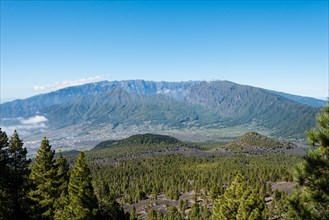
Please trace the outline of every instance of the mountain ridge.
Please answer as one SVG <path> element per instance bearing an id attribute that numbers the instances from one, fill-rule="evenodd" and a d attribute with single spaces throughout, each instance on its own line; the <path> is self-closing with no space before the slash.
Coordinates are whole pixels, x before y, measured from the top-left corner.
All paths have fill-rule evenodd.
<path id="1" fill-rule="evenodd" d="M 168 94 L 171 89 L 181 89 L 182 91 L 178 94 L 171 95 L 177 99 L 183 98 L 182 95 L 188 88 L 188 87 L 196 84 L 207 83 L 221 82 L 226 83 L 233 83 L 238 85 L 245 86 L 262 89 L 262 88 L 246 85 L 239 84 L 232 82 L 224 80 L 224 81 L 219 80 L 213 81 L 185 81 L 177 82 L 157 81 L 135 80 L 130 80 L 112 81 L 104 80 L 97 82 L 91 83 L 87 83 L 82 85 L 72 86 L 53 91 L 46 93 L 40 94 L 24 99 L 18 99 L 0 104 L 1 105 L 6 105 L 10 103 L 32 102 L 32 103 L 44 101 L 43 99 L 46 95 L 48 100 L 42 104 L 49 105 L 56 104 L 66 102 L 64 101 L 70 100 L 79 96 L 94 94 L 104 93 L 113 88 L 118 87 L 122 88 L 130 93 L 142 94 L 146 95 L 153 94 Z M 300 96 L 277 91 L 264 89 L 270 92 L 289 99 L 302 104 L 306 104 L 315 107 L 320 107 L 325 105 L 326 101 L 318 99 L 312 97 Z M 145 84 L 151 84 L 151 86 L 146 89 L 143 89 L 143 84 L 145 87 Z M 130 86 L 132 85 L 138 85 L 136 86 Z"/>
<path id="2" fill-rule="evenodd" d="M 123 131 L 122 136 L 130 135 L 142 132 L 169 133 L 176 130 L 185 129 L 188 135 L 190 129 L 197 129 L 203 132 L 204 136 L 208 136 L 208 129 L 218 130 L 218 136 L 221 129 L 243 126 L 249 126 L 251 130 L 264 131 L 272 136 L 284 138 L 304 138 L 304 131 L 314 126 L 314 120 L 319 108 L 304 104 L 309 100 L 304 98 L 302 103 L 297 102 L 297 96 L 286 97 L 277 93 L 264 89 L 245 85 L 241 85 L 227 81 L 211 81 L 159 82 L 139 80 L 128 80 L 124 81 L 104 81 L 66 88 L 45 94 L 37 95 L 24 100 L 18 100 L 1 104 L 1 126 L 5 128 L 27 127 L 26 122 L 31 120 L 27 120 L 36 117 L 43 119 L 42 123 L 32 124 L 38 128 L 33 130 L 35 137 L 42 135 L 57 135 L 65 139 L 68 134 L 74 137 L 74 143 L 79 139 L 92 140 L 94 134 L 104 134 L 114 132 L 113 136 Z M 33 132 L 27 129 L 24 133 Z M 86 133 L 91 135 L 87 139 Z"/>

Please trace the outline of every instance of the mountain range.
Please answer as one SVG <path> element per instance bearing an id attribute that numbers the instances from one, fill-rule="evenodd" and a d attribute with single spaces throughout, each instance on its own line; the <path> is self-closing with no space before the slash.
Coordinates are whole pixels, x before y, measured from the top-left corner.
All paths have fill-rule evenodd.
<path id="1" fill-rule="evenodd" d="M 217 139 L 221 137 L 236 136 L 248 131 L 255 131 L 275 137 L 287 139 L 299 139 L 304 137 L 304 131 L 315 126 L 315 117 L 321 106 L 325 105 L 325 101 L 278 92 L 234 83 L 226 81 L 215 81 L 159 82 L 139 80 L 130 80 L 126 81 L 104 81 L 66 88 L 20 100 L 0 104 L 1 124 L 2 129 L 9 132 L 16 128 L 32 145 L 43 136 L 47 136 L 57 146 L 83 146 L 105 140 L 126 137 L 133 134 L 149 132 L 163 134 L 168 134 L 188 140 L 194 140 L 204 136 L 208 139 Z M 228 131 L 234 131 L 231 136 Z"/>

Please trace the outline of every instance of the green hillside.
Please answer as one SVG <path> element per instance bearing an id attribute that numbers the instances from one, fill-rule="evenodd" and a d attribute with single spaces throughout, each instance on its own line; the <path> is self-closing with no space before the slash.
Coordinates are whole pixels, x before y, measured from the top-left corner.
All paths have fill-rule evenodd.
<path id="1" fill-rule="evenodd" d="M 58 129 L 67 126 L 86 123 L 87 122 L 92 126 L 102 124 L 112 124 L 114 128 L 120 124 L 129 125 L 138 125 L 153 124 L 174 127 L 179 127 L 200 126 L 219 122 L 219 116 L 206 110 L 200 106 L 181 101 L 162 95 L 152 95 L 148 96 L 136 94 L 130 94 L 122 89 L 113 89 L 107 93 L 87 96 L 83 96 L 73 101 L 54 107 L 45 108 L 42 113 L 47 116 L 52 127 Z"/>
<path id="2" fill-rule="evenodd" d="M 286 148 L 286 149 L 290 149 L 296 147 L 296 145 L 292 143 L 288 142 L 282 142 L 275 139 L 264 136 L 259 134 L 255 132 L 250 132 L 232 141 L 224 146 L 224 148 L 228 149 L 233 152 L 250 152 L 259 150 L 263 151 L 267 151 Z"/>
<path id="3" fill-rule="evenodd" d="M 298 103 L 289 99 L 273 93 L 267 90 L 226 81 L 215 81 L 211 82 L 203 82 L 197 85 L 192 86 L 189 94 L 187 98 L 190 103 L 197 104 L 215 113 L 221 117 L 221 124 L 228 127 L 244 124 L 252 124 L 256 127 L 261 127 L 268 130 L 271 135 L 276 137 L 293 138 L 303 138 L 305 130 L 309 129 L 315 125 L 315 119 L 318 109 L 307 105 Z"/>
<path id="4" fill-rule="evenodd" d="M 162 135 L 147 133 L 145 134 L 140 134 L 134 135 L 124 139 L 118 140 L 111 140 L 103 141 L 96 145 L 92 150 L 97 150 L 114 147 L 132 147 L 138 145 L 148 145 L 169 144 L 183 144 L 182 142 L 173 137 L 165 135 Z"/>
<path id="5" fill-rule="evenodd" d="M 180 141 L 173 137 L 164 135 L 152 134 L 148 133 L 146 134 L 140 134 L 134 135 L 124 139 L 118 140 L 112 140 L 104 141 L 98 144 L 91 150 L 86 154 L 89 156 L 96 159 L 109 158 L 114 158 L 126 156 L 129 157 L 144 154 L 147 156 L 151 156 L 152 153 L 157 153 L 174 152 L 182 148 L 195 148 L 194 146 Z"/>

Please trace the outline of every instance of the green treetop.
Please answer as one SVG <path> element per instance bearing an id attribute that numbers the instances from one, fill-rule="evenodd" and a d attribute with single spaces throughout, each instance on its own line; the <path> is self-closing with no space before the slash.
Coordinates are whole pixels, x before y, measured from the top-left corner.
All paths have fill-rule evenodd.
<path id="1" fill-rule="evenodd" d="M 28 177 L 30 172 L 29 168 L 30 160 L 26 156 L 27 152 L 26 148 L 23 148 L 23 143 L 20 139 L 16 131 L 15 130 L 9 142 L 8 155 L 8 163 L 7 163 L 9 170 L 8 182 L 9 184 L 9 192 L 12 202 L 12 206 L 7 208 L 12 210 L 12 219 L 26 219 L 26 214 L 27 205 L 26 201 L 27 199 Z"/>
<path id="2" fill-rule="evenodd" d="M 67 160 L 63 156 L 61 152 L 60 152 L 58 157 L 55 159 L 54 166 L 56 172 L 55 175 L 55 185 L 57 189 L 56 194 L 56 199 L 54 203 L 54 218 L 57 219 L 61 219 L 62 214 L 64 209 L 68 204 L 68 198 L 67 196 L 68 192 L 69 172 L 69 164 Z"/>
<path id="3" fill-rule="evenodd" d="M 2 132 L 0 127 L 0 171 L 1 169 L 0 176 L 0 185 L 2 189 L 6 184 L 6 180 L 5 180 L 8 174 L 7 164 L 8 162 L 8 147 L 9 145 L 8 138 L 5 132 Z"/>
<path id="4" fill-rule="evenodd" d="M 290 200 L 290 203 L 293 211 L 292 214 L 293 218 L 300 219 L 328 219 L 329 213 L 329 104 L 323 108 L 317 118 L 317 126 L 315 129 L 308 131 L 307 136 L 309 143 L 316 147 L 315 149 L 309 150 L 303 161 L 297 168 L 295 177 L 300 188 L 294 192 Z"/>
<path id="5" fill-rule="evenodd" d="M 72 219 L 93 219 L 97 212 L 97 200 L 94 194 L 93 185 L 92 187 L 90 171 L 86 163 L 85 159 L 85 155 L 82 151 L 76 160 L 74 168 L 71 173 L 68 188 L 68 205 L 64 207 L 63 215 L 63 219 L 67 218 Z"/>
<path id="6" fill-rule="evenodd" d="M 212 220 L 233 220 L 237 219 L 242 220 L 263 219 L 265 218 L 264 213 L 265 205 L 263 200 L 259 199 L 259 195 L 255 191 L 251 191 L 250 187 L 248 187 L 244 178 L 239 172 L 230 186 L 225 192 L 225 193 L 214 201 Z"/>
<path id="7" fill-rule="evenodd" d="M 183 220 L 183 218 L 180 213 L 179 213 L 177 208 L 174 206 L 170 206 L 167 210 L 167 212 L 164 218 L 166 220 Z"/>
<path id="8" fill-rule="evenodd" d="M 60 152 L 56 159 L 55 158 L 54 165 L 56 173 L 55 178 L 57 189 L 57 191 L 58 195 L 63 194 L 61 193 L 67 194 L 69 178 L 69 164 L 66 158 L 64 158 L 62 153 Z"/>
<path id="9" fill-rule="evenodd" d="M 8 159 L 8 147 L 9 145 L 8 138 L 5 132 L 2 132 L 0 127 L 0 219 L 4 219 L 9 218 L 10 213 L 8 209 L 9 202 L 8 185 L 8 181 L 5 179 L 8 177 L 9 173 L 8 166 L 7 167 Z"/>
<path id="10" fill-rule="evenodd" d="M 55 179 L 56 171 L 54 165 L 54 151 L 51 150 L 51 146 L 46 138 L 44 138 L 41 143 L 40 147 L 35 158 L 35 161 L 32 165 L 30 177 L 30 180 L 32 184 L 32 188 L 28 195 L 29 197 L 35 204 L 33 213 L 36 215 L 40 215 L 39 217 L 35 216 L 35 218 L 53 219 L 54 213 L 54 203 L 56 199 L 57 190 L 55 183 Z"/>

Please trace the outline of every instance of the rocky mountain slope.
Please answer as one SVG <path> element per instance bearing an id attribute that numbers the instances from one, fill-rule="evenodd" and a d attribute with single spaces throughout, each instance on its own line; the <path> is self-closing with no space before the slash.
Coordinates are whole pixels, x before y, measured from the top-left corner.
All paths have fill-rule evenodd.
<path id="1" fill-rule="evenodd" d="M 210 82 L 198 81 L 176 82 L 158 82 L 139 80 L 131 80 L 127 81 L 104 81 L 66 88 L 45 94 L 38 95 L 24 100 L 17 100 L 0 105 L 1 121 L 1 127 L 6 130 L 18 129 L 28 140 L 39 139 L 43 136 L 52 137 L 58 140 L 66 139 L 61 145 L 74 145 L 82 140 L 85 142 L 102 140 L 111 133 L 114 138 L 122 138 L 133 134 L 150 132 L 164 134 L 168 131 L 184 129 L 188 136 L 189 129 L 199 129 L 206 133 L 210 129 L 219 129 L 245 126 L 253 130 L 264 132 L 275 137 L 290 138 L 304 138 L 304 131 L 314 126 L 315 116 L 319 109 L 313 106 L 315 102 L 318 107 L 321 101 L 303 97 L 294 96 L 254 87 L 242 85 L 226 81 L 214 81 Z"/>

